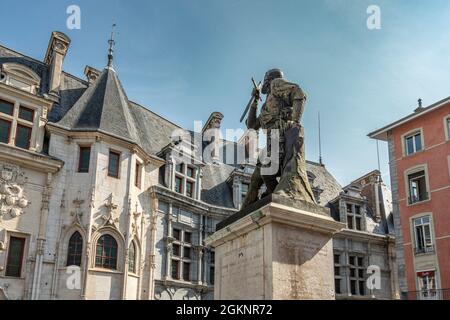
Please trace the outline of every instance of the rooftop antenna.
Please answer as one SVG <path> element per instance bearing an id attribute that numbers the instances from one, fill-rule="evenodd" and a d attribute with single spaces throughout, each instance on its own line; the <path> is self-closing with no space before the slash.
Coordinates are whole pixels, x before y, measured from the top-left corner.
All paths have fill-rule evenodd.
<path id="1" fill-rule="evenodd" d="M 115 33 L 114 32 L 116 25 L 114 22 L 112 26 L 111 36 L 109 40 L 108 41 L 109 45 L 108 56 L 108 67 L 110 67 L 111 69 L 113 62 L 113 57 L 115 42 L 114 37 Z"/>
<path id="2" fill-rule="evenodd" d="M 376 140 L 377 152 L 378 169 L 378 170 L 380 174 L 379 179 L 381 182 L 381 170 L 380 159 L 379 146 L 379 142 L 380 141 Z"/>
<path id="3" fill-rule="evenodd" d="M 321 166 L 323 166 L 322 151 L 321 134 L 321 125 L 320 110 L 318 113 L 318 119 L 319 135 L 319 162 Z"/>

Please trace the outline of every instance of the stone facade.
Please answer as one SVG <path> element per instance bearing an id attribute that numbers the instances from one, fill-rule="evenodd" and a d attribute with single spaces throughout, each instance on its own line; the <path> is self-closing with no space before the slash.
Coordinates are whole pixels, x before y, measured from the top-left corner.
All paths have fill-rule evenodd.
<path id="1" fill-rule="evenodd" d="M 241 206 L 253 169 L 251 165 L 225 164 L 221 157 L 227 147 L 240 148 L 233 142 L 215 140 L 209 144 L 211 131 L 220 129 L 221 113 L 213 113 L 200 132 L 189 132 L 129 100 L 113 67 L 109 66 L 101 71 L 91 67 L 85 67 L 86 81 L 63 71 L 63 62 L 70 45 L 70 38 L 56 31 L 51 37 L 45 58 L 41 62 L 0 45 L 0 137 L 0 299 L 131 299 L 213 299 L 215 253 L 203 240 L 214 233 L 217 223 L 237 212 Z M 344 191 L 323 165 L 307 162 L 308 176 L 319 204 L 327 206 Z M 370 243 L 372 252 L 376 252 L 382 261 L 388 261 L 389 236 L 385 229 L 375 232 L 376 227 L 367 229 L 363 243 Z M 333 242 L 340 251 L 343 242 L 356 241 L 361 235 L 349 232 Z M 395 281 L 386 263 L 384 276 L 385 282 Z M 208 162 L 200 151 L 209 145 Z M 389 297 L 386 292 L 379 297 Z"/>

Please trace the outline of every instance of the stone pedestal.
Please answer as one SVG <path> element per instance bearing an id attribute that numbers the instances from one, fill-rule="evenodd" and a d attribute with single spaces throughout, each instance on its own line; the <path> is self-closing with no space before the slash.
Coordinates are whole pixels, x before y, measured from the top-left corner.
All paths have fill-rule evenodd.
<path id="1" fill-rule="evenodd" d="M 343 229 L 345 225 L 332 219 L 328 209 L 304 202 L 291 200 L 273 195 L 249 208 L 248 212 L 241 212 L 219 224 L 216 233 L 206 239 L 206 244 L 215 248 L 215 300 L 270 300 L 335 299 L 334 282 L 332 235 Z"/>

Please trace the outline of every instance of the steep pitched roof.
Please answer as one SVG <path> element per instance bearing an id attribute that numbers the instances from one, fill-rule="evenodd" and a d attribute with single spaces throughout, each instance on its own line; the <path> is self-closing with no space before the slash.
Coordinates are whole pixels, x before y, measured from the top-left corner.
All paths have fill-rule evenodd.
<path id="1" fill-rule="evenodd" d="M 57 124 L 62 127 L 75 131 L 99 131 L 116 136 L 140 145 L 140 140 L 136 125 L 130 110 L 129 102 L 115 71 L 111 68 L 105 68 L 96 82 L 86 90 L 80 98 L 74 105 Z"/>

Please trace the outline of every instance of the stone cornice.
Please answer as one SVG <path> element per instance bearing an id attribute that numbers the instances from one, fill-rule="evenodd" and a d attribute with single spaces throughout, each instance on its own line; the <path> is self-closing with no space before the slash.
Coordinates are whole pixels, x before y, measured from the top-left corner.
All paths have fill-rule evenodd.
<path id="1" fill-rule="evenodd" d="M 209 237 L 205 241 L 205 245 L 215 247 L 232 240 L 251 231 L 262 227 L 270 223 L 279 223 L 285 225 L 321 233 L 334 235 L 345 228 L 345 224 L 336 221 L 332 218 L 318 213 L 314 213 L 273 202 L 272 202 L 225 227 Z"/>
<path id="2" fill-rule="evenodd" d="M 98 140 L 102 140 L 116 144 L 128 149 L 132 152 L 136 153 L 140 156 L 148 163 L 152 163 L 159 167 L 165 164 L 165 160 L 164 160 L 157 156 L 149 154 L 138 145 L 135 143 L 126 139 L 107 133 L 103 132 L 99 130 L 74 131 L 59 125 L 55 123 L 48 123 L 46 127 L 50 133 L 57 133 L 66 136 L 70 138 L 92 138 Z"/>
<path id="3" fill-rule="evenodd" d="M 212 216 L 221 219 L 228 217 L 233 214 L 237 212 L 235 209 L 229 208 L 219 207 L 206 203 L 202 201 L 195 200 L 179 194 L 169 189 L 162 186 L 157 185 L 155 186 L 151 186 L 149 190 L 157 195 L 159 199 L 164 200 L 168 202 L 174 203 L 178 203 L 182 207 L 184 207 L 189 210 L 200 214 Z"/>
<path id="4" fill-rule="evenodd" d="M 336 235 L 336 238 L 340 238 L 339 237 L 343 238 L 347 237 L 352 239 L 353 240 L 360 240 L 374 242 L 384 243 L 387 241 L 392 241 L 393 236 L 388 234 L 379 234 L 368 232 L 351 230 L 349 229 L 344 229 Z"/>
<path id="5" fill-rule="evenodd" d="M 36 105 L 46 107 L 50 110 L 52 107 L 54 103 L 55 102 L 51 100 L 43 97 L 36 96 L 35 94 L 28 92 L 22 90 L 6 84 L 0 82 L 0 90 L 6 93 L 7 94 L 17 97 L 28 102 L 30 102 Z"/>
<path id="6" fill-rule="evenodd" d="M 22 149 L 2 143 L 0 143 L 0 160 L 12 163 L 27 168 L 37 170 L 42 172 L 51 173 L 55 173 L 59 171 L 63 166 L 64 162 L 58 159 L 54 158 L 41 154 Z"/>

